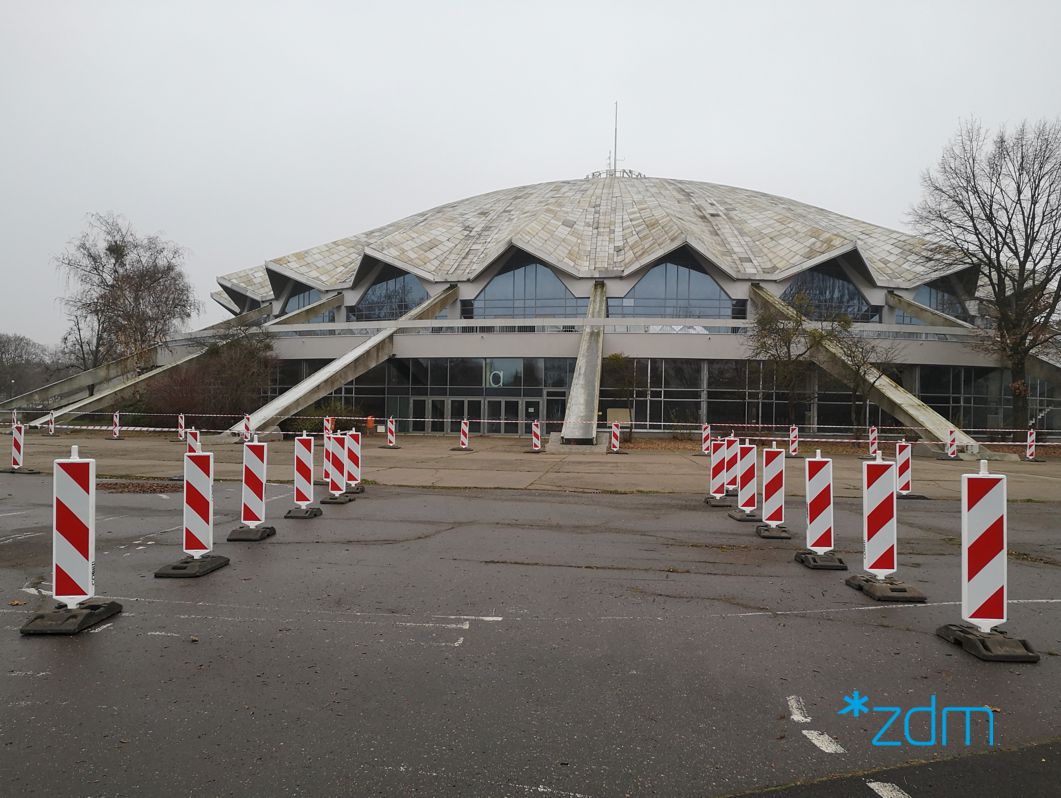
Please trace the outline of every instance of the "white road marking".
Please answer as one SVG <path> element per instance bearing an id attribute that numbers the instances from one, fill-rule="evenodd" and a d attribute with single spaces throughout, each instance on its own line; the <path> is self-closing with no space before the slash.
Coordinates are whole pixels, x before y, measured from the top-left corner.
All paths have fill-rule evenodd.
<path id="1" fill-rule="evenodd" d="M 29 511 L 15 511 L 17 512 L 0 513 L 0 517 L 7 517 L 19 515 L 28 514 Z"/>
<path id="2" fill-rule="evenodd" d="M 881 798 L 912 798 L 909 794 L 894 784 L 872 781 L 867 781 L 867 786 L 876 793 Z"/>
<path id="3" fill-rule="evenodd" d="M 804 702 L 800 696 L 788 696 L 787 701 L 789 708 L 791 720 L 797 723 L 808 723 L 812 720 L 807 713 Z"/>
<path id="4" fill-rule="evenodd" d="M 36 588 L 22 587 L 22 591 L 31 595 L 44 595 L 49 596 L 53 595 L 52 591 L 41 589 L 43 588 Z"/>
<path id="5" fill-rule="evenodd" d="M 146 633 L 150 636 L 166 636 L 179 637 L 182 635 L 175 633 L 166 632 L 158 631 L 153 631 Z"/>
<path id="6" fill-rule="evenodd" d="M 113 622 L 110 622 L 89 630 L 89 633 L 95 634 L 100 632 L 112 626 L 113 626 Z"/>
<path id="7" fill-rule="evenodd" d="M 167 494 L 157 493 L 156 496 L 164 500 L 167 500 L 171 497 Z"/>
<path id="8" fill-rule="evenodd" d="M 478 620 L 488 622 L 499 622 L 503 620 L 503 617 L 499 616 L 484 616 L 462 615 L 435 615 L 431 617 L 439 618 L 461 620 Z"/>
<path id="9" fill-rule="evenodd" d="M 836 754 L 841 754 L 846 753 L 845 749 L 834 739 L 826 733 L 813 730 L 802 730 L 802 734 L 808 738 L 813 744 L 825 753 Z"/>
<path id="10" fill-rule="evenodd" d="M 13 535 L 2 540 L 0 540 L 0 545 L 2 545 L 44 534 L 40 532 L 32 532 L 30 533 L 24 533 Z"/>
<path id="11" fill-rule="evenodd" d="M 7 675 L 11 676 L 32 677 L 38 678 L 51 675 L 51 672 L 46 671 L 42 672 L 22 671 L 12 671 Z"/>
<path id="12" fill-rule="evenodd" d="M 468 630 L 470 625 L 468 621 L 464 621 L 463 623 L 453 624 L 430 623 L 410 622 L 398 622 L 397 626 L 416 627 L 433 627 L 438 628 L 461 629 Z"/>

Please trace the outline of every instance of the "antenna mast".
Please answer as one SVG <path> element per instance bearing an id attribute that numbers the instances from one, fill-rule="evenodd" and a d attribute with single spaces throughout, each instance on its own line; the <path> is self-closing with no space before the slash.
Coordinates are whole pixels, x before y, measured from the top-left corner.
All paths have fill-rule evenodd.
<path id="1" fill-rule="evenodd" d="M 618 102 L 615 100 L 614 131 L 612 167 L 613 165 L 613 172 L 617 174 L 619 161 L 618 156 L 617 142 L 618 134 Z"/>

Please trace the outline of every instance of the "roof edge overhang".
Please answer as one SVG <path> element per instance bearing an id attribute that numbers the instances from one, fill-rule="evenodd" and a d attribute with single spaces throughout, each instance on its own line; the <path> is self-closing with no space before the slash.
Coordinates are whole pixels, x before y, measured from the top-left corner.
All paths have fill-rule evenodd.
<path id="1" fill-rule="evenodd" d="M 425 270 L 421 268 L 413 266 L 370 246 L 366 246 L 364 249 L 353 278 L 351 284 L 355 281 L 358 275 L 357 273 L 363 260 L 366 255 L 384 263 L 414 275 L 420 279 L 432 283 L 441 282 L 437 278 Z"/>
<path id="2" fill-rule="evenodd" d="M 260 303 L 273 300 L 273 296 L 257 292 L 231 280 L 227 276 L 223 275 L 216 278 L 217 283 L 235 300 L 235 296 L 240 296 L 249 298 Z"/>

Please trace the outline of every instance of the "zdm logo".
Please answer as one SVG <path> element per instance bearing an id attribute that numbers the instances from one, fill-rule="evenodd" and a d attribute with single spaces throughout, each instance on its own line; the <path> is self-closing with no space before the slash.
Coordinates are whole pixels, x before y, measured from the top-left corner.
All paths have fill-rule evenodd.
<path id="1" fill-rule="evenodd" d="M 900 706 L 869 706 L 870 698 L 855 690 L 851 696 L 842 696 L 845 705 L 837 714 L 858 718 L 861 714 L 878 713 L 886 716 L 883 725 L 872 739 L 873 746 L 900 746 L 904 744 L 923 747 L 948 744 L 948 732 L 953 723 L 953 718 L 958 717 L 958 731 L 964 721 L 964 746 L 972 746 L 974 718 L 986 717 L 986 741 L 990 746 L 994 746 L 994 716 L 992 710 L 985 706 L 949 706 L 938 708 L 935 694 L 931 695 L 927 706 L 916 706 L 904 711 Z M 902 716 L 900 737 L 898 720 Z"/>

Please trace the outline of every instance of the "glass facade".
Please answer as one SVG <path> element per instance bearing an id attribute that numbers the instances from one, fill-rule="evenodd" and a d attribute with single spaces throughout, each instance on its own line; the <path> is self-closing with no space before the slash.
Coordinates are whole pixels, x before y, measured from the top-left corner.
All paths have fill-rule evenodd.
<path id="1" fill-rule="evenodd" d="M 428 293 L 418 278 L 386 264 L 355 306 L 347 309 L 347 321 L 368 321 L 397 319 L 409 312 L 428 298 Z"/>
<path id="2" fill-rule="evenodd" d="M 320 300 L 321 296 L 319 290 L 297 283 L 293 283 L 290 295 L 283 305 L 282 316 L 306 307 Z M 330 323 L 335 321 L 335 311 L 330 309 L 305 320 L 305 323 Z"/>
<path id="3" fill-rule="evenodd" d="M 795 305 L 799 296 L 805 297 L 807 304 L 806 317 L 817 320 L 829 320 L 844 316 L 856 322 L 881 322 L 881 307 L 871 305 L 851 281 L 838 260 L 832 260 L 797 275 L 781 295 L 781 299 L 791 305 Z"/>
<path id="4" fill-rule="evenodd" d="M 670 255 L 649 269 L 624 297 L 607 299 L 608 317 L 634 317 L 711 318 L 746 319 L 746 300 L 732 300 L 712 277 L 705 273 L 688 251 L 681 250 Z"/>
<path id="5" fill-rule="evenodd" d="M 964 321 L 970 321 L 969 315 L 960 299 L 949 289 L 946 279 L 941 278 L 919 286 L 913 297 L 914 301 L 957 319 Z M 921 320 L 902 311 L 896 310 L 896 323 L 916 325 L 923 324 Z"/>
<path id="6" fill-rule="evenodd" d="M 585 315 L 589 298 L 575 297 L 551 269 L 525 253 L 516 253 L 509 261 L 489 282 L 474 300 L 461 300 L 461 317 L 467 319 L 551 317 L 579 317 Z"/>

